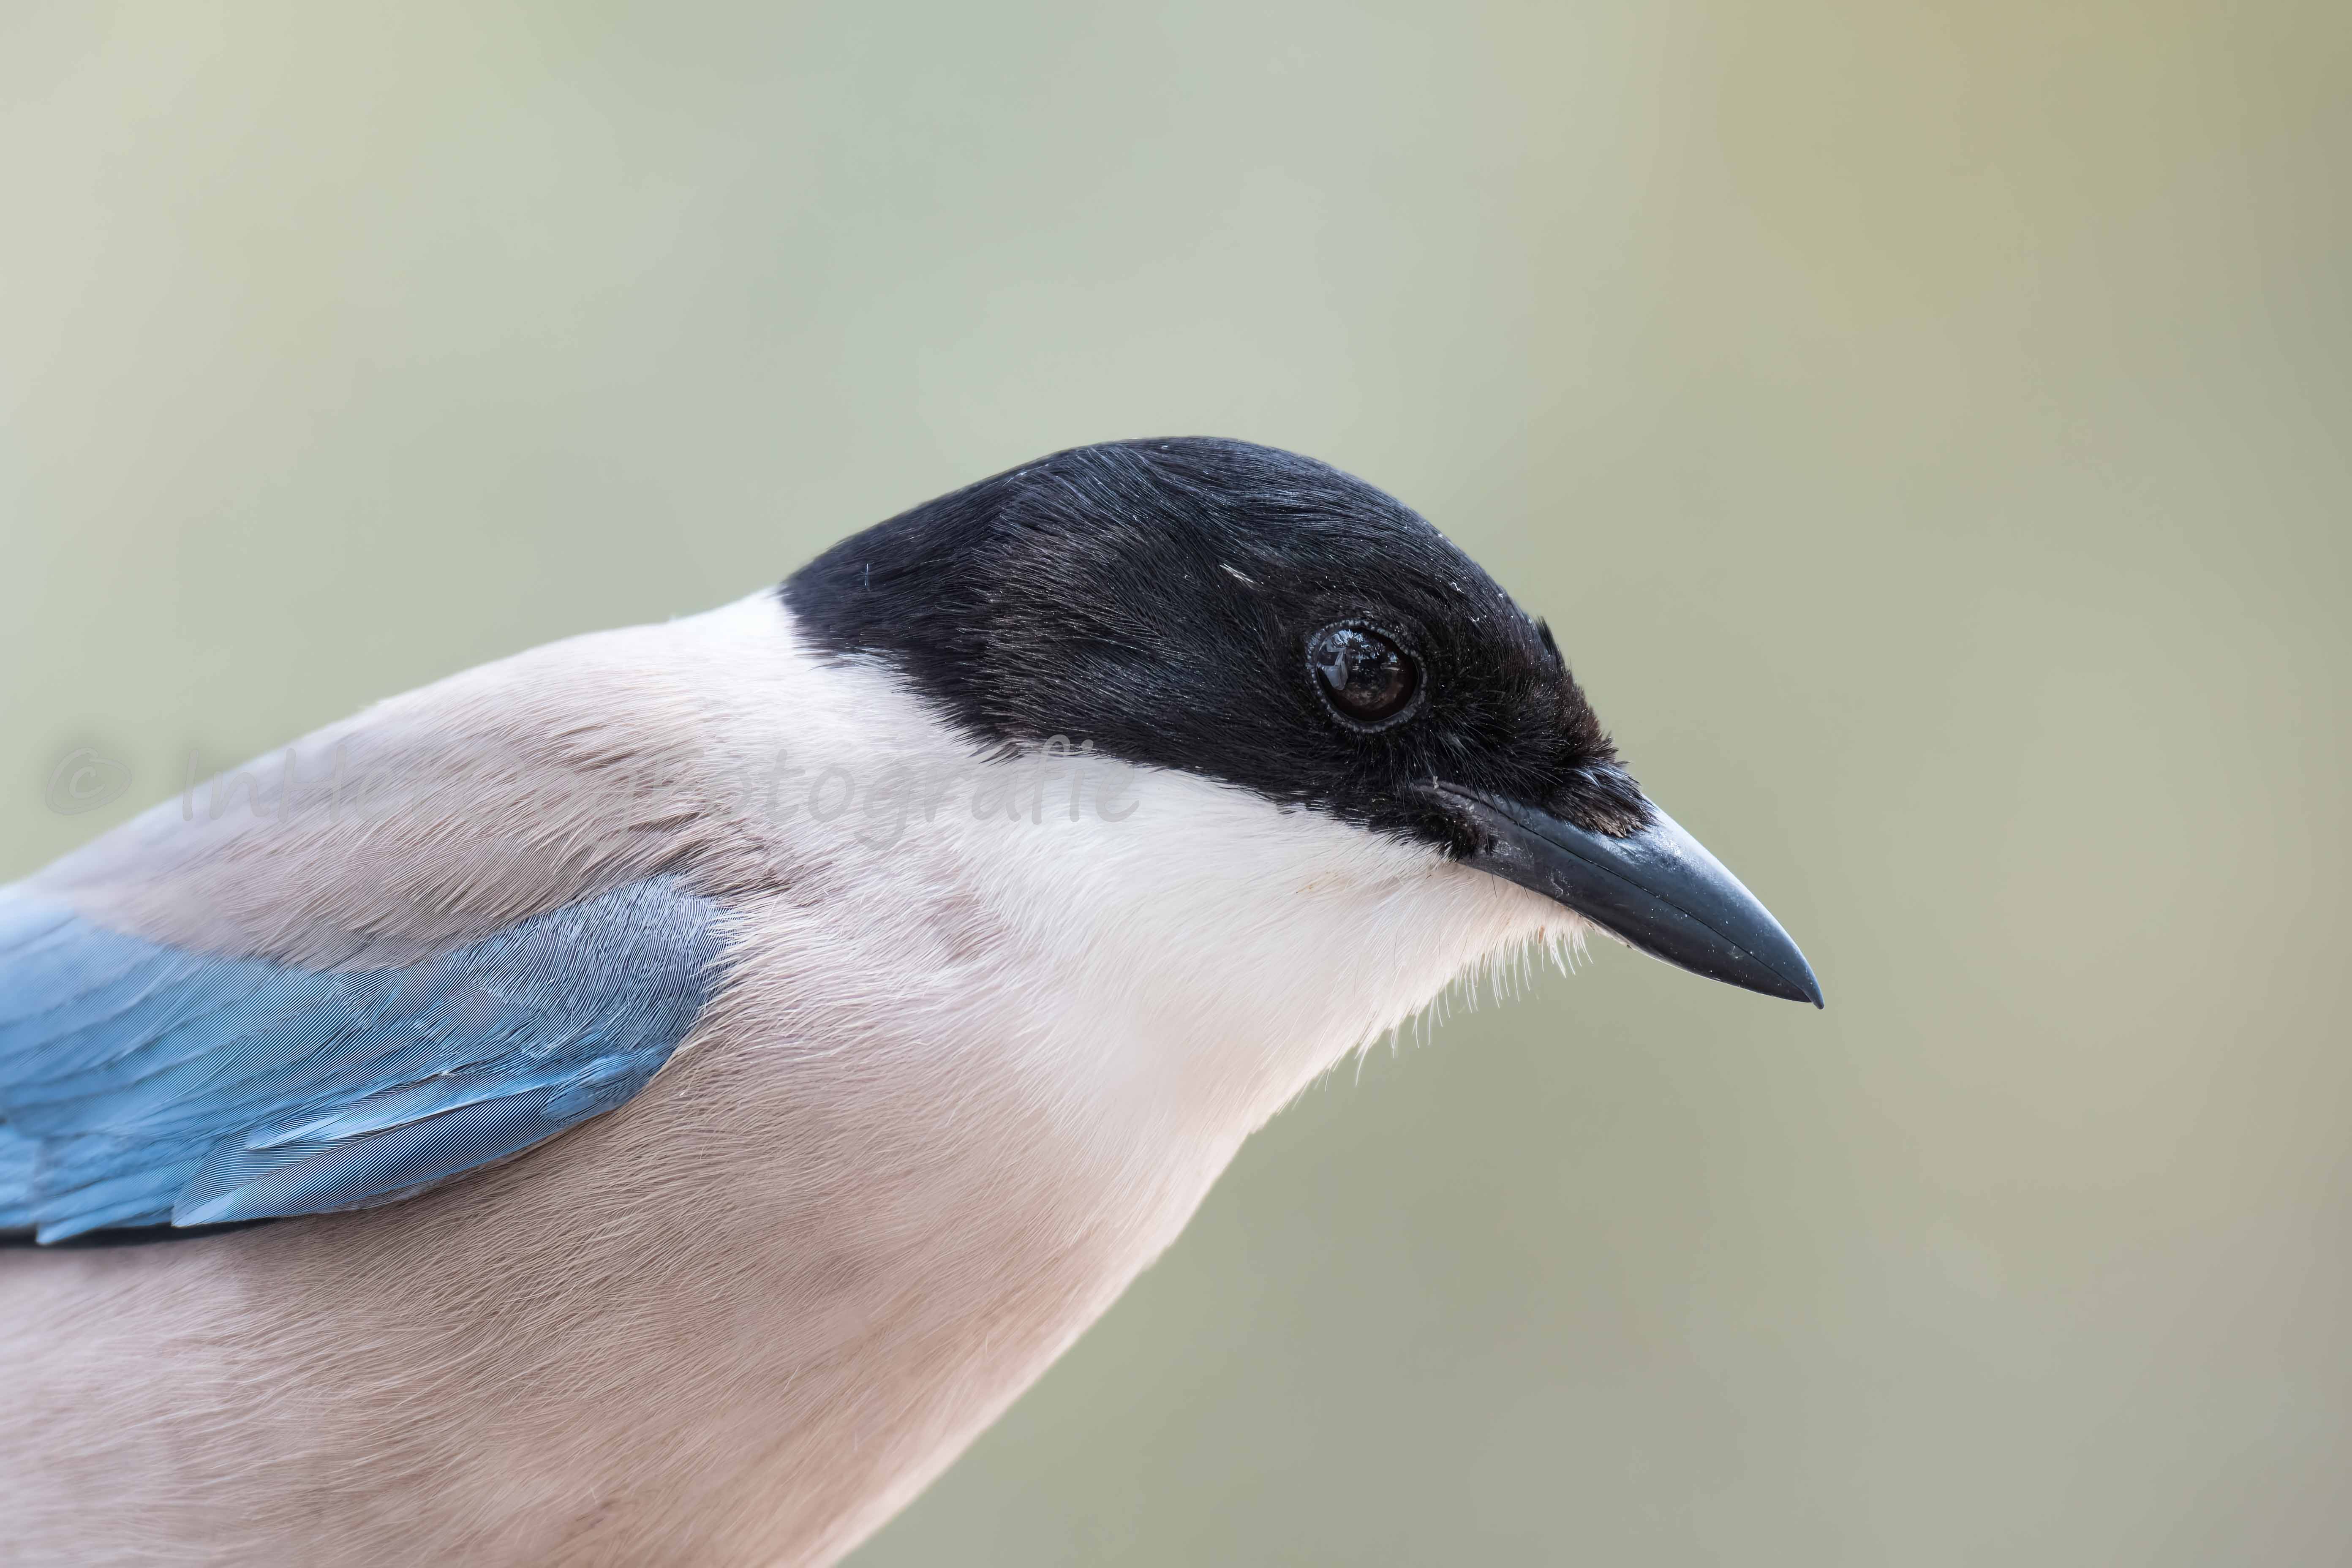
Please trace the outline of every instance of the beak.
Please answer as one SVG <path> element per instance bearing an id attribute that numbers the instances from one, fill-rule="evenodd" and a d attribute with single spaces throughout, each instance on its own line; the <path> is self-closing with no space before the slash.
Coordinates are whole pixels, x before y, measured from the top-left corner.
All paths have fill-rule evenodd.
<path id="1" fill-rule="evenodd" d="M 1802 952 L 1762 904 L 1705 847 L 1654 805 L 1651 824 L 1622 838 L 1592 832 L 1532 806 L 1438 783 L 1433 789 L 1454 816 L 1466 817 L 1484 842 L 1464 863 L 1549 896 L 1639 951 L 1696 973 L 1777 997 L 1824 1005 L 1822 994 Z"/>

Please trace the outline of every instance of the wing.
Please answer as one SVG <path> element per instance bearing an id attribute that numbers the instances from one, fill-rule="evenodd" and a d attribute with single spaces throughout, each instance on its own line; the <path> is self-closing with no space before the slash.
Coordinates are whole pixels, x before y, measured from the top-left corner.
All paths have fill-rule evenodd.
<path id="1" fill-rule="evenodd" d="M 332 969 L 205 954 L 123 934 L 89 921 L 62 900 L 24 887 L 0 889 L 0 1232 L 31 1230 L 43 1244 L 103 1229 L 274 1218 L 376 1204 L 525 1148 L 634 1097 L 681 1042 L 718 984 L 721 945 L 716 905 L 660 875 L 558 908 L 402 967 Z"/>

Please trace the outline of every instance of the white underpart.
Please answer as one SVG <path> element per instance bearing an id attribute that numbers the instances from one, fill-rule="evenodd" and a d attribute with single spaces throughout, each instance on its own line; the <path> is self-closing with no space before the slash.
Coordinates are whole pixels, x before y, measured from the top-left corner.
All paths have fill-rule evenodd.
<path id="1" fill-rule="evenodd" d="M 477 774 L 508 727 L 598 727 L 599 752 L 668 770 L 655 848 L 583 861 L 598 876 L 653 859 L 667 831 L 731 911 L 732 984 L 638 1101 L 505 1165 L 391 1208 L 179 1246 L 0 1260 L 0 1562 L 814 1563 L 834 1561 L 921 1489 L 1172 1240 L 1244 1137 L 1321 1072 L 1413 1016 L 1461 976 L 1508 978 L 1529 948 L 1565 960 L 1579 923 L 1549 901 L 1418 847 L 1196 776 L 1108 760 L 1031 756 L 986 762 L 881 666 L 807 657 L 770 595 L 686 621 L 557 645 L 373 710 L 352 723 L 399 729 L 407 766 L 428 771 L 457 735 Z M 189 892 L 158 899 L 95 851 L 52 879 L 119 924 L 184 940 L 232 916 L 254 944 L 296 952 L 315 938 L 271 912 L 294 900 L 383 944 L 402 940 L 392 894 L 321 884 L 350 854 L 289 836 L 227 840 L 201 822 Z M 605 764 L 550 786 L 540 755 L 492 775 L 541 779 L 533 798 L 478 803 L 480 824 L 367 838 L 388 886 L 477 830 L 562 844 L 622 837 Z M 550 900 L 528 857 L 452 872 L 505 913 Z"/>

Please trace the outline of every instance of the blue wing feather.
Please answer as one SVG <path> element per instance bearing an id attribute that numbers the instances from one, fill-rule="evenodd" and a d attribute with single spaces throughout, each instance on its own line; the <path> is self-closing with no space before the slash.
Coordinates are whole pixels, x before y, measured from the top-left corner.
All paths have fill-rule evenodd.
<path id="1" fill-rule="evenodd" d="M 277 1217 L 380 1202 L 520 1150 L 633 1097 L 680 1043 L 718 984 L 721 944 L 716 905 L 660 876 L 556 910 L 405 968 L 331 971 L 191 952 L 112 931 L 25 889 L 0 889 L 0 1231 L 33 1229 L 43 1243 L 107 1228 Z"/>

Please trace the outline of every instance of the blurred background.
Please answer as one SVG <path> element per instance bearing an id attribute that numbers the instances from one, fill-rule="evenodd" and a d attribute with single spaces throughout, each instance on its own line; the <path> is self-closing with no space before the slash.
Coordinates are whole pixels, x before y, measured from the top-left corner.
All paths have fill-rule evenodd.
<path id="1" fill-rule="evenodd" d="M 2312 3 L 1612 0 L 1545 6 L 1188 3 L 1155 5 L 47 5 L 0 17 L 0 878 L 20 875 L 180 786 L 380 697 L 562 634 L 693 611 L 758 588 L 849 530 L 1052 447 L 1136 434 L 1228 433 L 1326 457 L 1418 506 L 1552 624 L 1644 783 L 1768 900 L 1812 956 L 1832 1002 L 1823 1015 L 1699 983 L 1613 948 L 1510 1006 L 1482 1005 L 1323 1083 L 1250 1144 L 1179 1246 L 940 1482 L 854 1559 L 856 1564 L 2322 1563 L 2352 1557 L 2352 1054 L 2346 1009 L 2352 94 L 2352 12 Z"/>

